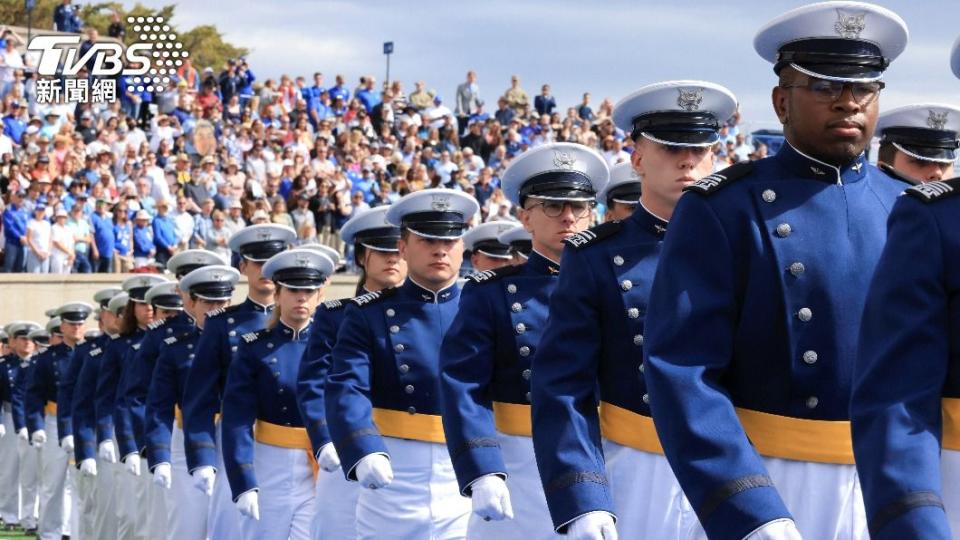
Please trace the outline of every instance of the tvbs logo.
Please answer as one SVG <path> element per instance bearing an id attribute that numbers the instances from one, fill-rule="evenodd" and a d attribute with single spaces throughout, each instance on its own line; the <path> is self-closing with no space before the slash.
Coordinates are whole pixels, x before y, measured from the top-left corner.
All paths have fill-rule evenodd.
<path id="1" fill-rule="evenodd" d="M 35 36 L 28 45 L 28 49 L 40 53 L 37 71 L 39 75 L 49 77 L 63 76 L 67 77 L 76 76 L 84 67 L 88 67 L 88 74 L 93 77 L 132 76 L 135 84 L 151 85 L 150 89 L 162 90 L 190 54 L 183 48 L 172 28 L 160 17 L 128 17 L 127 22 L 133 25 L 132 30 L 139 34 L 140 40 L 124 48 L 120 43 L 108 41 L 94 43 L 81 54 L 80 36 L 62 35 Z"/>

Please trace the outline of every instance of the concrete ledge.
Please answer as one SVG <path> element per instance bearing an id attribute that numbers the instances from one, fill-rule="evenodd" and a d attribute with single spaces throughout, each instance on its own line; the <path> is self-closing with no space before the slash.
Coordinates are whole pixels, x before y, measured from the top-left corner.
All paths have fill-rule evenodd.
<path id="1" fill-rule="evenodd" d="M 46 322 L 45 311 L 71 301 L 83 301 L 93 304 L 92 297 L 98 290 L 112 286 L 118 286 L 125 279 L 135 274 L 0 274 L 0 326 L 17 319 L 32 320 L 42 324 Z M 332 278 L 325 295 L 326 300 L 346 298 L 354 296 L 358 276 L 348 274 L 337 274 Z M 245 279 L 240 282 L 234 297 L 234 302 L 242 301 L 247 293 L 247 284 Z"/>

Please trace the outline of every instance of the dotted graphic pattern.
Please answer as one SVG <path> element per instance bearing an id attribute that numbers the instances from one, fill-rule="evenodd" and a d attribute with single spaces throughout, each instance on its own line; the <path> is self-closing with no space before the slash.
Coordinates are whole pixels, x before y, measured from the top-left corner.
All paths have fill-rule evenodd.
<path id="1" fill-rule="evenodd" d="M 132 78 L 136 91 L 143 92 L 163 91 L 169 85 L 176 70 L 189 55 L 188 51 L 183 50 L 183 45 L 176 40 L 177 36 L 169 25 L 165 24 L 164 17 L 137 17 L 129 16 L 127 21 L 138 35 L 140 42 L 152 43 L 154 48 L 152 52 L 153 59 L 148 73 L 142 76 L 136 76 Z"/>

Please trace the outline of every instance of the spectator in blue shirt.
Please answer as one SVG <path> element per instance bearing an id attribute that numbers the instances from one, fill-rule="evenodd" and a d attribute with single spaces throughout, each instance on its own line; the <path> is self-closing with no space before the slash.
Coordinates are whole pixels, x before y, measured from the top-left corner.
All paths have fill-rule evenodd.
<path id="1" fill-rule="evenodd" d="M 344 83 L 344 79 L 343 75 L 338 74 L 335 78 L 336 85 L 328 89 L 328 93 L 331 102 L 339 98 L 344 105 L 349 101 L 351 93 L 346 87 Z"/>
<path id="2" fill-rule="evenodd" d="M 362 103 L 368 114 L 372 112 L 373 108 L 382 102 L 380 91 L 379 93 L 375 88 L 375 78 L 368 76 L 363 79 L 363 87 L 357 93 L 356 97 Z"/>
<path id="3" fill-rule="evenodd" d="M 379 193 L 379 186 L 376 178 L 368 166 L 364 165 L 360 177 L 353 176 L 353 181 L 352 192 L 359 192 L 363 193 L 364 201 L 369 204 L 374 201 Z"/>
<path id="4" fill-rule="evenodd" d="M 505 98 L 502 97 L 498 99 L 498 108 L 494 115 L 495 118 L 501 126 L 508 126 L 517 114 L 511 107 L 509 107 Z"/>
<path id="5" fill-rule="evenodd" d="M 534 106 L 536 111 L 539 115 L 552 114 L 552 113 L 556 106 L 555 98 L 550 93 L 550 87 L 547 83 L 542 86 L 542 91 L 540 95 L 536 96 L 534 102 Z"/>
<path id="6" fill-rule="evenodd" d="M 146 212 L 140 209 L 135 215 L 135 223 L 133 231 L 133 245 L 134 267 L 137 268 L 145 266 L 149 264 L 156 254 L 156 250 L 153 231 L 150 225 L 150 215 Z"/>
<path id="7" fill-rule="evenodd" d="M 168 215 L 168 204 L 166 200 L 157 201 L 157 215 L 153 220 L 153 229 L 154 245 L 156 249 L 155 254 L 156 261 L 161 264 L 165 265 L 169 258 L 177 252 L 179 239 L 176 225 L 172 218 Z"/>
<path id="8" fill-rule="evenodd" d="M 96 202 L 96 210 L 91 216 L 91 222 L 93 229 L 93 235 L 98 257 L 94 264 L 94 272 L 101 273 L 111 273 L 113 266 L 113 255 L 115 250 L 116 242 L 113 219 L 111 214 L 108 210 L 108 200 L 99 197 Z"/>
<path id="9" fill-rule="evenodd" d="M 594 114 L 590 105 L 590 101 L 591 95 L 586 91 L 583 95 L 582 102 L 577 110 L 578 115 L 582 120 L 589 121 L 594 121 Z"/>
<path id="10" fill-rule="evenodd" d="M 10 103 L 10 112 L 3 119 L 3 133 L 12 139 L 17 145 L 21 145 L 24 132 L 26 131 L 27 125 L 22 116 L 23 109 L 22 104 L 18 101 L 14 101 Z"/>
<path id="11" fill-rule="evenodd" d="M 241 109 L 246 108 L 247 102 L 254 96 L 253 83 L 256 79 L 255 75 L 249 68 L 245 59 L 242 58 L 238 60 L 237 69 L 237 74 L 240 80 L 239 91 Z"/>
<path id="12" fill-rule="evenodd" d="M 23 193 L 11 191 L 10 196 L 10 202 L 3 214 L 3 227 L 5 246 L 4 273 L 25 272 L 25 256 L 27 247 L 26 234 L 27 223 L 29 219 L 29 215 L 23 205 Z"/>
<path id="13" fill-rule="evenodd" d="M 63 0 L 62 4 L 55 9 L 54 16 L 54 24 L 57 31 L 73 33 L 79 33 L 83 24 L 78 14 L 78 10 L 75 6 L 71 5 L 71 0 Z"/>

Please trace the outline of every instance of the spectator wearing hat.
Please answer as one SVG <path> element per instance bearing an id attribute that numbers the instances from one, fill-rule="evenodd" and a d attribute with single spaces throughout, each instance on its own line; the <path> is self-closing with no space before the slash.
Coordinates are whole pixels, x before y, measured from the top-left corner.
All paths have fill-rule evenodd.
<path id="1" fill-rule="evenodd" d="M 70 273 L 75 259 L 74 242 L 73 232 L 68 225 L 68 213 L 62 206 L 54 211 L 54 222 L 51 227 L 51 252 L 49 268 L 49 272 L 55 274 L 65 274 Z"/>
<path id="2" fill-rule="evenodd" d="M 70 210 L 67 225 L 73 236 L 74 250 L 73 273 L 92 273 L 91 255 L 95 255 L 96 248 L 93 244 L 93 237 L 90 222 L 84 213 L 84 203 L 86 199 L 86 194 L 80 194 L 82 195 Z"/>
<path id="3" fill-rule="evenodd" d="M 147 266 L 153 262 L 157 252 L 157 247 L 155 239 L 155 230 L 151 225 L 151 217 L 145 210 L 140 210 L 135 213 L 133 233 L 133 265 L 134 269 Z M 166 210 L 166 203 L 164 202 L 164 213 Z"/>
<path id="4" fill-rule="evenodd" d="M 37 205 L 33 208 L 32 219 L 27 223 L 26 234 L 27 245 L 26 260 L 26 272 L 31 273 L 49 273 L 51 241 L 51 225 L 45 216 L 45 206 Z"/>
<path id="5" fill-rule="evenodd" d="M 211 226 L 206 230 L 204 240 L 204 248 L 217 254 L 229 261 L 231 257 L 231 252 L 229 246 L 229 239 L 234 231 L 227 225 L 227 219 L 223 211 L 218 210 L 214 210 L 211 215 Z"/>
<path id="6" fill-rule="evenodd" d="M 21 145 L 24 133 L 27 129 L 27 122 L 23 119 L 24 115 L 24 111 L 21 102 L 15 100 L 10 103 L 8 114 L 3 117 L 3 133 L 12 139 L 17 145 Z"/>
<path id="7" fill-rule="evenodd" d="M 244 228 L 247 224 L 242 214 L 243 206 L 239 200 L 234 199 L 229 204 L 225 221 L 225 225 L 232 233 Z"/>
<path id="8" fill-rule="evenodd" d="M 23 193 L 16 190 L 10 190 L 9 203 L 3 213 L 4 251 L 5 255 L 4 262 L 4 272 L 23 272 L 25 268 L 25 259 L 27 246 L 26 231 L 29 216 L 23 205 Z"/>

